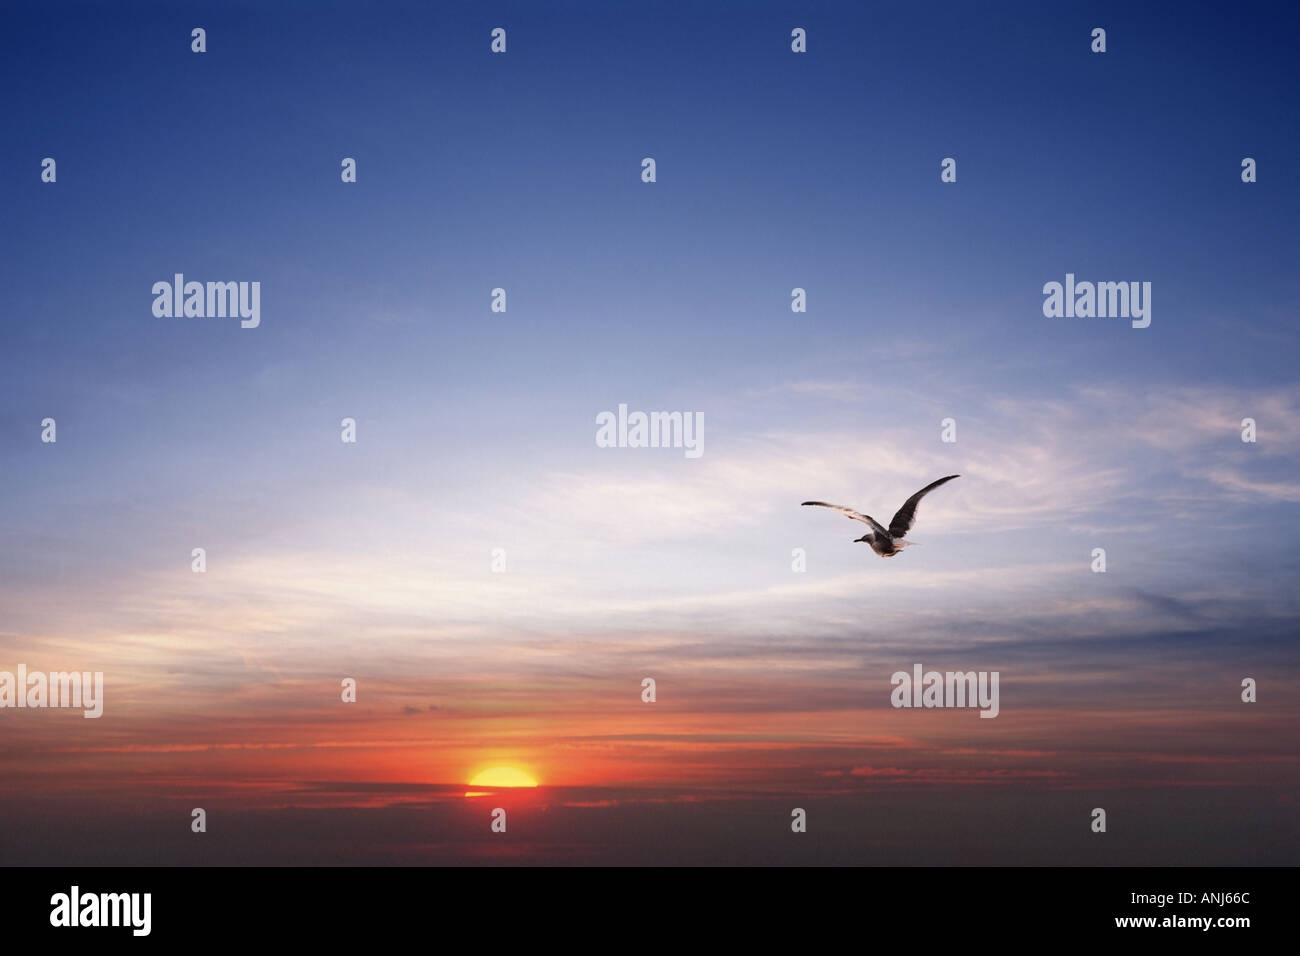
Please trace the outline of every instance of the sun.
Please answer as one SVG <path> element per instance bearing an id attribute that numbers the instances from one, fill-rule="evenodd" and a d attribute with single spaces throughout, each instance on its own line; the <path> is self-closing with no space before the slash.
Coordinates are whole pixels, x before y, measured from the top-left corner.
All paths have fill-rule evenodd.
<path id="1" fill-rule="evenodd" d="M 499 766 L 486 769 L 475 775 L 469 783 L 470 786 L 483 787 L 537 787 L 539 782 L 527 773 L 512 767 Z"/>

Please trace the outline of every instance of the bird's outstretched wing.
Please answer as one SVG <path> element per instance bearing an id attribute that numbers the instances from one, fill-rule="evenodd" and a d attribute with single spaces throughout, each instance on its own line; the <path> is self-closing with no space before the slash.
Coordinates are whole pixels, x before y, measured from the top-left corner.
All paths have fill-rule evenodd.
<path id="1" fill-rule="evenodd" d="M 894 538 L 903 538 L 915 524 L 917 508 L 921 499 L 932 490 L 949 481 L 960 476 L 955 474 L 940 479 L 928 485 L 910 497 L 894 516 L 888 530 L 890 535 Z"/>
<path id="2" fill-rule="evenodd" d="M 806 501 L 800 504 L 804 506 L 818 506 L 830 508 L 839 512 L 852 519 L 857 520 L 869 525 L 875 534 L 886 536 L 890 533 L 874 519 L 869 516 L 845 507 L 818 501 Z"/>

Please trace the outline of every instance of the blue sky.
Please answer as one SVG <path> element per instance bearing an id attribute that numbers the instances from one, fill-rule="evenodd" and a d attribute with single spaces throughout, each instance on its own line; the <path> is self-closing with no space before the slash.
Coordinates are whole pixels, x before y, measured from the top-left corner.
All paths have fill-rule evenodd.
<path id="1" fill-rule="evenodd" d="M 519 459 L 553 467 L 591 453 L 591 418 L 617 405 L 705 410 L 712 447 L 766 429 L 860 428 L 866 441 L 888 422 L 931 444 L 939 417 L 979 414 L 983 398 L 1072 403 L 1076 388 L 1105 389 L 1117 418 L 1173 387 L 1265 392 L 1291 384 L 1295 191 L 1284 170 L 1294 139 L 1284 37 L 1259 19 L 1083 7 L 941 8 L 927 18 L 849 5 L 726 7 L 685 19 L 570 5 L 547 17 L 528 7 L 323 12 L 218 4 L 203 15 L 145 7 L 126 17 L 94 5 L 14 23 L 6 64 L 16 109 L 3 156 L 10 179 L 5 373 L 8 434 L 58 409 L 76 468 L 61 470 L 71 489 L 110 491 L 128 476 L 104 472 L 104 454 L 179 469 L 156 495 L 241 486 L 250 471 L 204 455 L 218 447 L 262 455 L 263 470 L 310 466 L 306 448 L 350 413 L 379 456 L 422 455 L 421 480 L 520 472 Z M 152 318 L 150 285 L 181 270 L 193 279 L 260 279 L 265 320 L 260 330 Z M 1065 275 L 1153 282 L 1153 327 L 1138 332 L 1112 320 L 1044 320 L 1040 286 Z M 751 392 L 816 382 L 831 389 L 762 403 Z M 34 153 L 57 157 L 61 180 L 52 188 L 31 174 Z M 173 37 L 202 20 L 211 46 L 201 57 Z M 486 30 L 509 21 L 509 54 L 484 56 Z M 789 54 L 788 24 L 810 30 L 810 54 Z M 1095 56 L 1085 41 L 1093 24 L 1107 26 L 1110 51 Z M 1244 154 L 1261 162 L 1261 181 L 1246 187 L 1237 174 Z M 502 285 L 510 296 L 507 315 L 488 312 L 488 291 Z M 958 158 L 959 183 L 939 184 L 938 161 Z M 338 160 L 358 158 L 359 183 L 339 183 Z M 657 157 L 659 182 L 638 181 L 643 155 Z M 792 287 L 808 289 L 809 313 L 789 312 Z M 45 450 L 23 441 L 9 453 L 29 457 Z M 14 480 L 61 480 L 21 468 Z"/>
<path id="2" fill-rule="evenodd" d="M 6 228 L 0 232 L 0 460 L 3 464 L 0 667 L 47 653 L 119 665 L 131 687 L 220 693 L 358 666 L 362 645 L 398 704 L 409 676 L 454 671 L 507 683 L 572 665 L 585 676 L 621 674 L 633 646 L 658 663 L 751 691 L 792 667 L 802 703 L 843 693 L 845 675 L 925 662 L 1022 670 L 1022 706 L 1110 707 L 1147 691 L 1176 710 L 1207 686 L 1231 703 L 1237 678 L 1255 668 L 1276 687 L 1293 677 L 1300 406 L 1295 376 L 1297 145 L 1291 17 L 1263 5 L 1213 13 L 1179 4 L 935 4 L 921 11 L 857 4 L 729 4 L 707 10 L 599 5 L 247 5 L 87 5 L 11 11 L 0 47 L 7 122 L 0 146 Z M 704 412 L 706 454 L 594 447 L 595 415 L 618 406 Z M 153 317 L 151 286 L 179 272 L 194 280 L 262 282 L 262 323 Z M 1152 323 L 1043 317 L 1041 287 L 1065 277 L 1152 282 Z M 887 517 L 919 486 L 959 471 L 922 509 L 913 551 L 885 563 L 854 542 L 859 527 L 797 503 L 818 497 Z M 211 571 L 196 584 L 188 554 L 207 546 Z M 508 54 L 489 54 L 489 30 L 508 29 Z M 507 548 L 510 572 L 489 574 L 491 548 Z M 338 421 L 357 419 L 358 445 L 340 444 Z M 43 417 L 58 419 L 58 445 L 38 442 Z M 1093 547 L 1108 548 L 1108 574 L 1088 571 Z M 792 27 L 807 28 L 809 53 L 790 53 Z M 208 53 L 189 52 L 191 27 L 207 29 Z M 342 157 L 357 158 L 358 183 L 339 182 Z M 58 160 L 58 183 L 39 182 L 43 157 Z M 1258 444 L 1238 439 L 1245 416 L 1258 419 Z M 957 159 L 958 182 L 940 183 L 940 160 Z M 807 289 L 808 312 L 790 312 L 791 288 Z M 1258 160 L 1259 182 L 1240 182 L 1244 156 Z M 1107 29 L 1108 52 L 1089 52 L 1094 26 Z M 944 417 L 957 419 L 958 443 L 939 442 Z M 658 182 L 640 182 L 642 157 L 656 158 Z M 808 551 L 808 573 L 790 572 L 794 547 Z M 509 294 L 506 314 L 488 311 L 496 286 Z"/>

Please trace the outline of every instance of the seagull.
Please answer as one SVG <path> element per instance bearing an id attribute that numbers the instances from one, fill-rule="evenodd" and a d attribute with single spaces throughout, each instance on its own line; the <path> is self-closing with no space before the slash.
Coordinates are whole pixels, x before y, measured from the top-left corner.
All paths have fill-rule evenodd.
<path id="1" fill-rule="evenodd" d="M 940 479 L 928 485 L 910 497 L 894 516 L 887 529 L 870 516 L 845 507 L 818 501 L 805 501 L 801 505 L 827 507 L 868 525 L 872 530 L 854 542 L 867 542 L 874 552 L 882 557 L 892 557 L 905 547 L 917 543 L 903 539 L 915 524 L 916 511 L 921 499 L 930 492 L 960 475 L 952 475 Z"/>

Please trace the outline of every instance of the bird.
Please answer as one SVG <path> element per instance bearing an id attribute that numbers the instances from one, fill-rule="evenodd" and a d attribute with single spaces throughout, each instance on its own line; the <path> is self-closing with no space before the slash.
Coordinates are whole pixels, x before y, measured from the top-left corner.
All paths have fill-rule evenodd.
<path id="1" fill-rule="evenodd" d="M 961 475 L 951 475 L 933 482 L 911 496 L 893 517 L 888 528 L 883 527 L 872 517 L 849 508 L 820 501 L 804 501 L 801 506 L 818 506 L 830 508 L 868 525 L 872 530 L 854 542 L 865 542 L 882 558 L 893 557 L 906 547 L 917 543 L 903 539 L 915 524 L 917 507 L 924 496 L 938 487 Z"/>

